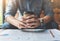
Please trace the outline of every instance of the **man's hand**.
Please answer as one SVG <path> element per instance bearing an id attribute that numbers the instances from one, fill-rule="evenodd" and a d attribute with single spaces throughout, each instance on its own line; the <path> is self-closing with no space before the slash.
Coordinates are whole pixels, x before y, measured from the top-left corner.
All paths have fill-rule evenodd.
<path id="1" fill-rule="evenodd" d="M 26 20 L 26 21 L 28 28 L 35 28 L 39 26 L 40 24 L 39 20 L 34 18 L 30 19 Z"/>
<path id="2" fill-rule="evenodd" d="M 26 28 L 26 26 L 21 20 L 18 28 L 20 29 L 23 28 Z"/>
<path id="3" fill-rule="evenodd" d="M 40 25 L 40 21 L 39 21 L 37 16 L 33 15 L 29 15 L 31 16 L 28 16 L 24 18 L 23 17 L 25 24 L 26 22 L 27 28 L 35 28 L 39 26 Z"/>
<path id="4" fill-rule="evenodd" d="M 22 18 L 22 20 L 18 20 L 12 16 L 10 16 L 6 18 L 6 21 L 20 29 L 22 28 L 26 28 L 26 24 L 24 22 Z"/>
<path id="5" fill-rule="evenodd" d="M 19 28 L 18 26 L 19 29 L 23 28 L 27 28 L 27 26 L 22 17 L 22 20 L 19 20 Z"/>

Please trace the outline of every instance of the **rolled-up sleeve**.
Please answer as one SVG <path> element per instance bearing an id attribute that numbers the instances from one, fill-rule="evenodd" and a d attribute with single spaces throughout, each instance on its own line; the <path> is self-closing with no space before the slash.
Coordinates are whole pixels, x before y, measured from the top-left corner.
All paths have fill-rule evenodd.
<path id="1" fill-rule="evenodd" d="M 9 0 L 8 2 L 8 6 L 7 4 L 5 15 L 4 13 L 5 18 L 9 16 L 15 16 L 15 15 L 17 11 L 18 6 L 17 5 L 17 1 L 15 0 Z"/>
<path id="2" fill-rule="evenodd" d="M 51 5 L 51 1 L 49 0 L 44 0 L 43 3 L 43 9 L 46 16 L 48 16 L 53 17 L 54 13 L 53 14 L 53 9 Z"/>

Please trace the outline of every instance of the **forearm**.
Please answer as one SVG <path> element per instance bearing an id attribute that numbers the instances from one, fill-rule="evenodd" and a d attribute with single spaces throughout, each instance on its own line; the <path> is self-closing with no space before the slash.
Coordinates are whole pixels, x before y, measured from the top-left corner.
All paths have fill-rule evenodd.
<path id="1" fill-rule="evenodd" d="M 44 0 L 44 4 L 43 8 L 45 17 L 43 17 L 45 23 L 47 23 L 51 21 L 54 15 L 53 10 L 51 6 L 51 1 L 49 0 Z"/>
<path id="2" fill-rule="evenodd" d="M 44 16 L 46 17 L 42 17 L 42 18 L 45 24 L 46 23 L 47 23 L 51 21 L 53 19 L 49 16 Z M 41 19 L 40 17 L 39 19 Z"/>
<path id="3" fill-rule="evenodd" d="M 45 23 L 46 23 L 50 22 L 52 18 L 49 16 L 45 16 L 44 18 L 43 16 L 44 22 Z"/>
<path id="4" fill-rule="evenodd" d="M 19 27 L 19 21 L 12 16 L 9 16 L 5 18 L 7 22 L 8 22 L 13 25 L 17 27 Z"/>

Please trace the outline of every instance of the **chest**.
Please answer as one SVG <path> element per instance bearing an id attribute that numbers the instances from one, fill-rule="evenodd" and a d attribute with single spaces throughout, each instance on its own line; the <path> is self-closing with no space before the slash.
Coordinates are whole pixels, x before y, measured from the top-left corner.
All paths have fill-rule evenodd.
<path id="1" fill-rule="evenodd" d="M 32 10 L 41 9 L 42 8 L 43 0 L 20 0 L 19 3 L 19 8 L 22 10 L 27 10 L 29 8 Z"/>

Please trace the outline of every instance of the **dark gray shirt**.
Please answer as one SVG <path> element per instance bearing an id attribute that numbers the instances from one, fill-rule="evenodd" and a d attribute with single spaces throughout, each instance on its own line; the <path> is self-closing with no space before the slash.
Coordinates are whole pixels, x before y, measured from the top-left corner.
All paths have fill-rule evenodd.
<path id="1" fill-rule="evenodd" d="M 37 16 L 38 14 L 38 17 L 43 9 L 44 11 L 44 15 L 49 16 L 51 16 L 52 18 L 53 14 L 53 13 L 51 5 L 51 1 L 49 0 L 9 0 L 8 5 L 6 10 L 5 17 L 10 15 L 15 16 L 17 10 L 18 8 L 22 15 L 24 11 L 31 11 L 36 13 Z"/>

